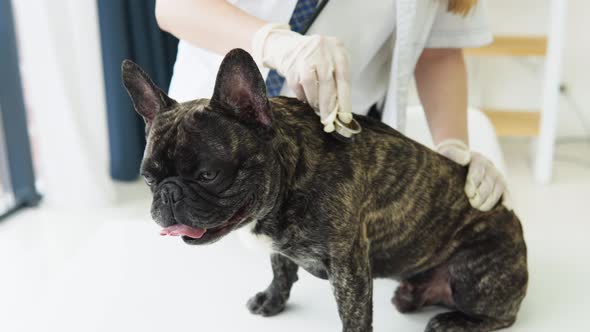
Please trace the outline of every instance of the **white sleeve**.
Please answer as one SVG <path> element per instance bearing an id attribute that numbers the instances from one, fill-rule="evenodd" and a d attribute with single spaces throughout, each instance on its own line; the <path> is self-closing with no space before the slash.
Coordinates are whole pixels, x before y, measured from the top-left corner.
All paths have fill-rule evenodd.
<path id="1" fill-rule="evenodd" d="M 456 48 L 477 47 L 486 45 L 492 42 L 493 38 L 487 14 L 485 0 L 480 0 L 478 3 L 467 16 L 458 15 L 448 12 L 446 5 L 439 6 L 433 26 L 425 46 L 427 48 Z"/>

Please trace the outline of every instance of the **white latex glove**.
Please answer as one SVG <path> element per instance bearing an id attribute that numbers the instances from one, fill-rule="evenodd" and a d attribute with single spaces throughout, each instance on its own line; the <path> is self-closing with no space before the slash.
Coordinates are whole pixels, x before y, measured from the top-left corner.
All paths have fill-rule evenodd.
<path id="1" fill-rule="evenodd" d="M 326 132 L 335 131 L 334 122 L 336 118 L 347 124 L 352 120 L 351 89 L 348 54 L 343 44 L 335 38 L 315 35 L 311 36 L 305 36 L 290 30 L 289 26 L 285 24 L 269 23 L 255 33 L 253 40 L 253 57 L 257 63 L 275 70 L 284 77 L 290 89 L 296 94 L 297 98 L 310 104 L 320 116 Z"/>
<path id="2" fill-rule="evenodd" d="M 469 199 L 471 205 L 475 208 L 482 211 L 490 211 L 506 194 L 506 185 L 502 175 L 490 161 L 482 155 L 475 152 L 471 152 L 467 145 L 460 140 L 450 139 L 442 142 L 436 146 L 436 151 L 450 159 L 464 166 L 469 165 L 466 185 L 464 189 Z M 506 196 L 503 200 L 506 201 Z"/>

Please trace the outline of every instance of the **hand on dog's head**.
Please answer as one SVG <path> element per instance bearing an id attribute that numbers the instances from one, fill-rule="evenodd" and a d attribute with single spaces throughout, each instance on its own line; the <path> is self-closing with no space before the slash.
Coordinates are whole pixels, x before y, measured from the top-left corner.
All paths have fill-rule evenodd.
<path id="1" fill-rule="evenodd" d="M 275 201 L 272 196 L 276 195 L 271 184 L 278 172 L 274 164 L 268 141 L 272 134 L 272 118 L 263 78 L 251 56 L 243 50 L 235 49 L 226 55 L 219 69 L 213 96 L 209 99 L 202 99 L 180 104 L 167 96 L 138 65 L 128 60 L 122 63 L 123 83 L 131 98 L 135 109 L 143 118 L 146 124 L 146 146 L 140 172 L 153 193 L 151 213 L 154 220 L 164 228 L 163 235 L 182 235 L 185 242 L 193 244 L 210 243 L 219 239 L 231 231 L 261 216 L 270 209 L 267 202 Z"/>

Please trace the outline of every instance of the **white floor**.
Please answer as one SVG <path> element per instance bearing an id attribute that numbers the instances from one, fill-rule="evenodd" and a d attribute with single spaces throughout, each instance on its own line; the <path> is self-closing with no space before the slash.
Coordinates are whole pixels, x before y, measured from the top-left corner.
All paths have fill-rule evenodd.
<path id="1" fill-rule="evenodd" d="M 205 331 L 209 332 L 242 331 L 339 331 L 340 325 L 328 283 L 311 277 L 305 272 L 300 272 L 300 281 L 295 285 L 288 309 L 276 318 L 262 318 L 250 315 L 244 305 L 249 296 L 264 288 L 271 278 L 268 260 L 262 253 L 245 250 L 236 237 L 231 236 L 210 247 L 188 247 L 175 238 L 159 238 L 157 226 L 148 218 L 149 198 L 142 185 L 136 184 L 127 188 L 129 199 L 116 208 L 93 211 L 58 211 L 42 208 L 22 212 L 0 223 L 0 331 Z M 531 180 L 524 142 L 512 140 L 503 143 L 510 174 L 510 184 L 518 211 L 524 224 L 528 244 L 531 280 L 529 291 L 517 324 L 508 331 L 589 331 L 590 294 L 588 290 L 590 245 L 590 168 L 564 162 L 556 162 L 555 182 L 548 186 L 537 185 Z M 390 281 L 377 281 L 374 293 L 374 331 L 422 331 L 434 311 L 411 315 L 400 315 L 389 302 L 396 284 Z M 569 149 L 562 148 L 559 153 L 584 158 L 590 163 L 590 149 L 582 145 Z"/>

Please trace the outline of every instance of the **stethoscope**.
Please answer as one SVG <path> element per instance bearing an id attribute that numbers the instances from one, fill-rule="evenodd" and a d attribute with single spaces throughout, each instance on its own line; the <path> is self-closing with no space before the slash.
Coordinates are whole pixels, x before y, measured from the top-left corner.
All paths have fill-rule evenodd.
<path id="1" fill-rule="evenodd" d="M 342 122 L 336 117 L 334 121 L 335 130 L 331 135 L 338 140 L 347 142 L 351 140 L 353 136 L 361 132 L 362 129 L 359 123 L 353 118 L 349 125 Z M 318 4 L 318 8 L 306 26 L 301 33 L 301 34 L 305 35 L 319 16 L 327 4 L 328 4 L 329 0 L 323 0 Z"/>

